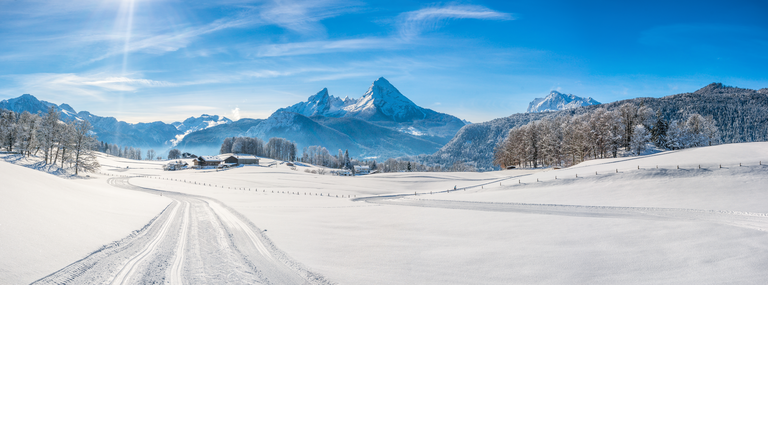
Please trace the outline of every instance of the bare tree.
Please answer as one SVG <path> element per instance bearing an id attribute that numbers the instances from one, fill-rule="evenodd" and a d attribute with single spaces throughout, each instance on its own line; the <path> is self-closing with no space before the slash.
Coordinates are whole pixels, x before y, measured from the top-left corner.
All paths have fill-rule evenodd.
<path id="1" fill-rule="evenodd" d="M 86 120 L 83 120 L 72 127 L 72 157 L 75 168 L 75 176 L 81 170 L 87 172 L 92 172 L 100 167 L 93 150 L 97 143 L 95 138 L 90 135 L 91 124 Z"/>

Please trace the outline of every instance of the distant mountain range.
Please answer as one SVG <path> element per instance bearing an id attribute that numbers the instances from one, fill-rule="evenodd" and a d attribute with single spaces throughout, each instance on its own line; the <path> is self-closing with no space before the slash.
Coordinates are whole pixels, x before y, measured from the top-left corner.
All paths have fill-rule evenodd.
<path id="1" fill-rule="evenodd" d="M 86 110 L 78 112 L 68 104 L 57 105 L 53 103 L 39 100 L 31 95 L 25 94 L 17 98 L 0 101 L 0 109 L 5 109 L 20 113 L 26 111 L 31 113 L 45 115 L 50 107 L 54 107 L 60 114 L 62 120 L 69 122 L 76 120 L 88 120 L 99 140 L 112 144 L 147 149 L 151 148 L 162 151 L 176 144 L 189 134 L 200 131 L 218 125 L 225 125 L 233 123 L 228 119 L 204 114 L 199 117 L 191 117 L 182 122 L 176 122 L 169 124 L 162 122 L 141 123 L 131 124 L 117 120 L 113 117 L 103 117 L 92 114 Z"/>
<path id="2" fill-rule="evenodd" d="M 530 113 L 537 112 L 545 112 L 558 111 L 576 108 L 584 106 L 598 105 L 601 104 L 590 97 L 585 98 L 570 94 L 565 94 L 555 91 L 551 91 L 550 94 L 543 98 L 536 98 L 530 103 L 526 112 Z"/>
<path id="3" fill-rule="evenodd" d="M 458 161 L 471 164 L 482 170 L 493 169 L 492 160 L 495 146 L 511 129 L 548 116 L 571 116 L 587 112 L 601 106 L 611 110 L 626 102 L 643 104 L 670 121 L 684 119 L 694 113 L 713 116 L 720 131 L 723 142 L 743 142 L 768 141 L 768 89 L 754 90 L 730 87 L 714 83 L 694 92 L 656 98 L 637 98 L 598 105 L 593 99 L 555 92 L 531 102 L 528 113 L 516 114 L 482 123 L 470 124 L 456 117 L 420 107 L 403 95 L 384 78 L 378 78 L 359 99 L 333 97 L 326 88 L 302 102 L 278 110 L 267 119 L 243 119 L 236 121 L 213 115 L 204 115 L 169 124 L 162 122 L 129 124 L 110 117 L 100 117 L 85 111 L 78 112 L 67 104 L 56 105 L 27 94 L 17 98 L 0 101 L 0 108 L 17 112 L 46 113 L 50 106 L 59 111 L 63 120 L 87 119 L 100 140 L 113 144 L 156 150 L 160 154 L 174 147 L 197 153 L 216 153 L 225 138 L 241 136 L 257 137 L 267 140 L 272 137 L 281 137 L 297 142 L 299 150 L 314 145 L 324 146 L 333 154 L 339 149 L 348 149 L 351 156 L 380 158 L 416 156 L 423 162 L 448 166 Z"/>
<path id="4" fill-rule="evenodd" d="M 605 104 L 566 109 L 559 111 L 523 113 L 465 126 L 443 148 L 431 155 L 421 158 L 423 162 L 440 164 L 447 167 L 457 161 L 471 164 L 482 170 L 492 170 L 493 151 L 498 142 L 506 137 L 511 129 L 549 116 L 571 116 L 588 112 L 602 106 L 611 111 L 627 101 L 648 107 L 669 121 L 686 119 L 693 113 L 713 117 L 720 131 L 723 143 L 768 141 L 768 88 L 755 90 L 724 86 L 720 83 L 714 83 L 691 93 L 685 93 L 657 98 L 645 97 L 623 100 Z"/>
<path id="5" fill-rule="evenodd" d="M 434 152 L 449 141 L 466 123 L 456 117 L 420 107 L 403 95 L 383 77 L 373 82 L 365 94 L 358 99 L 331 96 L 326 87 L 305 101 L 278 110 L 268 118 L 255 124 L 246 131 L 233 131 L 230 125 L 215 126 L 202 132 L 189 133 L 180 143 L 180 147 L 188 146 L 205 135 L 210 145 L 219 144 L 228 136 L 250 136 L 267 140 L 272 137 L 282 137 L 296 142 L 300 148 L 317 145 L 327 147 L 333 154 L 339 149 L 349 150 L 350 154 L 357 157 L 375 157 L 382 158 L 417 155 Z"/>
<path id="6" fill-rule="evenodd" d="M 365 94 L 358 99 L 333 97 L 325 88 L 307 100 L 278 110 L 267 119 L 242 119 L 234 122 L 226 117 L 204 115 L 169 124 L 160 122 L 130 124 L 111 117 L 100 117 L 85 111 L 77 112 L 67 104 L 57 105 L 26 94 L 18 98 L 1 101 L 0 107 L 17 112 L 46 113 L 51 105 L 60 112 L 63 120 L 86 119 L 91 123 L 98 139 L 113 144 L 147 149 L 152 148 L 161 153 L 175 146 L 186 151 L 215 152 L 226 137 L 249 136 L 267 140 L 272 137 L 282 137 L 296 142 L 300 150 L 305 147 L 316 145 L 324 146 L 334 153 L 339 149 L 349 150 L 351 156 L 388 158 L 433 153 L 447 143 L 467 123 L 456 117 L 417 106 L 383 77 L 373 82 Z"/>

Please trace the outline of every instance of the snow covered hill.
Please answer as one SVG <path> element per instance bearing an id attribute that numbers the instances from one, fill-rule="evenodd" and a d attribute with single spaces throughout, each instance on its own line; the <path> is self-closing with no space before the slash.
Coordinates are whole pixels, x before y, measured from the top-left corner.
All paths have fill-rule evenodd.
<path id="1" fill-rule="evenodd" d="M 294 264 L 339 284 L 761 284 L 768 276 L 768 200 L 761 199 L 768 185 L 768 142 L 693 148 L 637 157 L 592 160 L 566 169 L 539 169 L 486 172 L 391 173 L 354 177 L 323 175 L 314 167 L 291 167 L 281 162 L 264 160 L 262 165 L 223 170 L 162 171 L 158 162 L 101 157 L 102 171 L 80 179 L 66 179 L 0 161 L 0 183 L 15 186 L 0 189 L 0 201 L 14 204 L 0 206 L 0 283 L 30 283 L 98 251 L 132 243 L 122 240 L 157 216 L 154 228 L 146 229 L 133 253 L 115 252 L 125 260 L 110 259 L 102 275 L 106 280 L 130 267 L 128 282 L 148 280 L 165 283 L 215 283 L 268 283 L 232 250 L 219 245 L 231 241 L 244 248 L 263 244 L 267 249 L 245 253 L 247 259 L 288 256 Z M 144 255 L 144 264 L 131 266 Z"/>
<path id="2" fill-rule="evenodd" d="M 583 98 L 572 94 L 565 94 L 555 91 L 551 91 L 550 94 L 543 98 L 536 98 L 530 103 L 526 112 L 544 112 L 566 110 L 585 106 L 597 105 L 601 104 L 590 97 Z"/>

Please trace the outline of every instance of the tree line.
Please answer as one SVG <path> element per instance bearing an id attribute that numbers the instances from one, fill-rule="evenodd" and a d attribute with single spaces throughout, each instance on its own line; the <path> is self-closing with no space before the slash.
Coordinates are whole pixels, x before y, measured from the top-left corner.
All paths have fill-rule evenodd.
<path id="1" fill-rule="evenodd" d="M 102 141 L 96 144 L 96 150 L 103 153 L 123 158 L 137 160 L 161 160 L 162 158 L 158 155 L 154 149 L 148 149 L 146 152 L 144 157 L 142 157 L 142 149 L 128 146 L 121 147 L 114 144 L 109 144 Z"/>
<path id="2" fill-rule="evenodd" d="M 76 176 L 80 171 L 89 172 L 95 171 L 100 166 L 95 157 L 95 153 L 98 142 L 92 132 L 90 123 L 86 120 L 77 120 L 67 123 L 60 119 L 60 114 L 54 107 L 50 107 L 48 112 L 44 115 L 32 114 L 26 111 L 20 114 L 9 110 L 0 110 L 0 147 L 4 148 L 9 152 L 14 152 L 27 156 L 41 156 L 44 160 L 44 164 L 54 166 L 58 164 L 63 168 L 67 166 L 74 169 Z"/>
<path id="3" fill-rule="evenodd" d="M 229 153 L 246 154 L 279 160 L 290 161 L 295 161 L 297 154 L 297 147 L 295 143 L 284 138 L 272 137 L 266 144 L 262 139 L 254 137 L 229 137 L 225 138 L 220 148 L 220 154 Z"/>
<path id="4" fill-rule="evenodd" d="M 546 117 L 511 129 L 506 137 L 495 147 L 493 163 L 502 167 L 519 166 L 533 167 L 546 166 L 570 166 L 590 159 L 615 158 L 622 154 L 641 154 L 651 146 L 661 149 L 679 149 L 720 143 L 720 134 L 712 116 L 704 117 L 694 112 L 684 121 L 668 121 L 661 115 L 642 105 L 625 103 L 612 110 L 601 107 L 579 115 Z"/>

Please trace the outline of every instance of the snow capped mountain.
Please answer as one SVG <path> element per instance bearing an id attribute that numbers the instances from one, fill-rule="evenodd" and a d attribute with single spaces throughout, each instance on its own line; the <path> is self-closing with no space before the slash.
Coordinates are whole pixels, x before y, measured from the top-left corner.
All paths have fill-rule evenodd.
<path id="1" fill-rule="evenodd" d="M 353 117 L 371 121 L 383 121 L 406 122 L 416 120 L 424 120 L 427 116 L 425 110 L 415 104 L 401 93 L 389 81 L 382 77 L 375 81 L 360 99 L 352 99 L 347 97 L 343 99 L 330 95 L 327 88 L 308 98 L 307 102 L 301 102 L 277 111 L 289 111 L 309 117 L 317 115 L 329 117 Z"/>
<path id="2" fill-rule="evenodd" d="M 298 130 L 299 126 L 294 122 L 298 115 L 304 115 L 302 114 L 284 110 L 279 110 L 268 118 L 249 130 L 248 132 L 254 134 L 253 136 L 267 136 L 268 132 L 273 129 L 280 129 L 285 130 L 287 129 Z"/>
<path id="3" fill-rule="evenodd" d="M 77 116 L 76 112 L 68 105 L 63 103 L 61 107 L 53 103 L 39 100 L 30 94 L 25 94 L 19 97 L 0 101 L 0 109 L 4 109 L 19 113 L 26 111 L 31 113 L 45 115 L 48 111 L 49 107 L 53 107 L 61 113 L 61 120 L 70 121 L 76 118 Z"/>
<path id="4" fill-rule="evenodd" d="M 170 142 L 174 146 L 179 144 L 188 134 L 216 126 L 233 123 L 230 119 L 223 117 L 220 119 L 218 115 L 210 115 L 204 114 L 199 117 L 190 117 L 182 122 L 175 122 L 170 125 L 174 126 L 179 132 L 183 132 L 175 136 Z"/>
<path id="5" fill-rule="evenodd" d="M 571 109 L 583 106 L 598 105 L 599 103 L 590 97 L 584 98 L 571 94 L 565 94 L 555 91 L 551 91 L 549 95 L 544 98 L 535 98 L 529 105 L 527 111 L 528 113 L 535 112 L 545 112 Z"/>
<path id="6" fill-rule="evenodd" d="M 415 104 L 401 93 L 390 83 L 385 78 L 381 77 L 372 84 L 367 91 L 355 104 L 343 108 L 346 112 L 345 116 L 360 118 L 366 120 L 386 120 L 398 122 L 406 122 L 416 120 L 422 120 L 427 117 L 427 113 L 420 107 Z"/>
<path id="7" fill-rule="evenodd" d="M 341 116 L 345 113 L 341 110 L 349 105 L 354 104 L 357 100 L 346 97 L 343 99 L 329 95 L 327 88 L 323 88 L 320 92 L 309 97 L 307 102 L 301 102 L 291 106 L 277 110 L 291 112 L 303 115 L 309 117 L 317 115 L 328 116 Z"/>
<path id="8" fill-rule="evenodd" d="M 291 112 L 309 117 L 316 116 L 331 118 L 355 118 L 393 129 L 403 133 L 415 136 L 426 136 L 435 137 L 446 142 L 466 123 L 456 117 L 420 107 L 405 96 L 386 79 L 381 77 L 374 81 L 363 96 L 358 99 L 354 99 L 347 97 L 343 99 L 330 95 L 326 87 L 303 102 L 278 110 L 278 112 Z M 261 128 L 267 128 L 265 123 Z"/>

